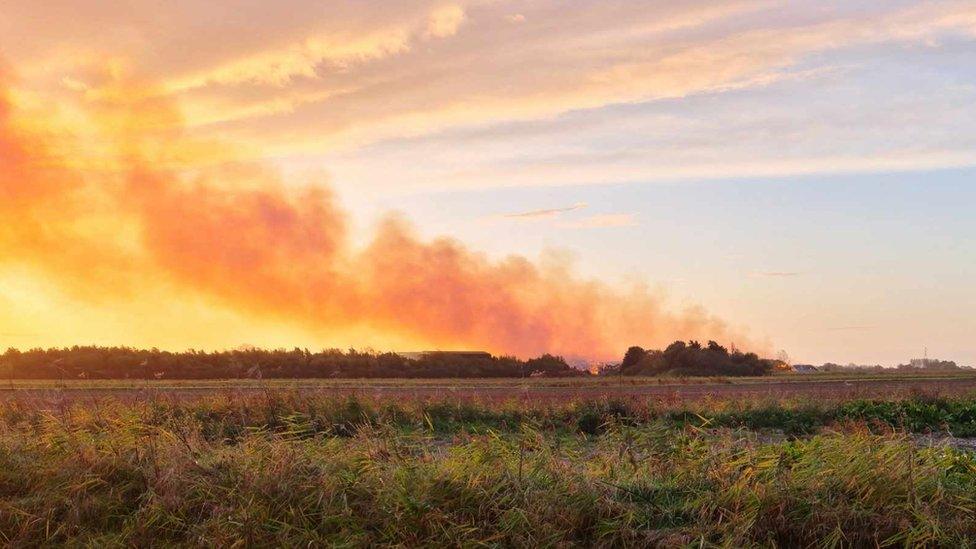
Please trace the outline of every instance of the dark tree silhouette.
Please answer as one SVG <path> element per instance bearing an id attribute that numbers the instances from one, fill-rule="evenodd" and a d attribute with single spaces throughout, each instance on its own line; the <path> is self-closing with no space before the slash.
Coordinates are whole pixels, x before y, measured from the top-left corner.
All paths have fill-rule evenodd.
<path id="1" fill-rule="evenodd" d="M 637 365 L 647 352 L 642 347 L 636 346 L 632 346 L 626 352 L 620 367 L 625 370 Z"/>
<path id="2" fill-rule="evenodd" d="M 0 357 L 0 369 L 12 379 L 181 379 L 274 378 L 381 378 L 524 377 L 530 375 L 557 377 L 590 375 L 584 371 L 570 366 L 560 357 L 546 355 L 526 361 L 511 357 L 496 357 L 486 353 L 466 353 L 432 352 L 413 359 L 397 354 L 331 349 L 312 353 L 308 349 L 276 350 L 244 349 L 217 352 L 144 350 L 122 347 L 76 347 L 71 348 L 18 350 L 10 349 Z"/>
<path id="3" fill-rule="evenodd" d="M 618 373 L 622 375 L 668 375 L 691 376 L 756 376 L 769 374 L 777 367 L 778 361 L 760 358 L 754 353 L 730 352 L 715 341 L 711 341 L 704 347 L 697 341 L 675 341 L 663 351 L 643 349 L 637 346 L 629 348 L 621 363 Z"/>

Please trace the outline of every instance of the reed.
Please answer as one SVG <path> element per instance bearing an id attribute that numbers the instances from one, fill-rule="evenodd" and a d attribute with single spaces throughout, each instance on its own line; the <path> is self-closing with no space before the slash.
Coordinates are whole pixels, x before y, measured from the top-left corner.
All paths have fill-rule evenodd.
<path id="1" fill-rule="evenodd" d="M 973 453 L 942 442 L 926 442 L 913 432 L 941 432 L 952 423 L 975 420 L 976 400 L 926 398 L 825 403 L 716 401 L 694 403 L 602 399 L 533 404 L 517 400 L 403 399 L 397 402 L 292 391 L 259 395 L 223 393 L 188 400 L 148 395 L 142 400 L 92 399 L 47 406 L 30 400 L 9 399 L 0 405 L 0 539 L 5 545 L 372 546 L 966 546 L 976 543 L 976 463 Z"/>

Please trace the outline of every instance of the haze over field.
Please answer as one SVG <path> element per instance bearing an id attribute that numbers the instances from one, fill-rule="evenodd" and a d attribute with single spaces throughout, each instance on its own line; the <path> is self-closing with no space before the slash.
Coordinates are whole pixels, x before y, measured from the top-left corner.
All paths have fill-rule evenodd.
<path id="1" fill-rule="evenodd" d="M 658 348 L 676 339 L 712 339 L 765 352 L 785 347 L 797 361 L 902 363 L 928 345 L 938 356 L 976 363 L 971 337 L 976 329 L 976 223 L 970 213 L 976 197 L 976 4 L 970 1 L 809 3 L 803 6 L 761 2 L 324 2 L 293 0 L 275 8 L 249 2 L 39 2 L 11 0 L 0 12 L 0 348 L 84 344 L 220 348 L 240 346 L 370 346 L 382 349 L 471 348 L 527 356 L 550 352 L 594 360 L 617 358 L 632 343 Z"/>

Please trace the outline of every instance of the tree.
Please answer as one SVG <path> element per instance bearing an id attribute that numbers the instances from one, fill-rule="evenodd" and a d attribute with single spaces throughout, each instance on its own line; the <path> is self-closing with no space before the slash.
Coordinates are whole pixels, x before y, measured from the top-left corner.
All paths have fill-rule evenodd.
<path id="1" fill-rule="evenodd" d="M 646 350 L 641 347 L 637 346 L 631 346 L 626 352 L 623 358 L 623 360 L 620 366 L 621 370 L 627 370 L 632 368 L 637 365 L 646 354 Z"/>
<path id="2" fill-rule="evenodd" d="M 719 353 L 728 354 L 728 350 L 713 340 L 709 340 L 706 348 L 710 351 Z"/>
<path id="3" fill-rule="evenodd" d="M 663 351 L 647 350 L 637 347 L 629 348 L 620 366 L 619 373 L 625 375 L 674 375 L 697 376 L 754 376 L 765 375 L 771 372 L 779 362 L 774 360 L 763 359 L 752 353 L 731 352 L 713 340 L 703 347 L 698 341 L 675 341 Z"/>

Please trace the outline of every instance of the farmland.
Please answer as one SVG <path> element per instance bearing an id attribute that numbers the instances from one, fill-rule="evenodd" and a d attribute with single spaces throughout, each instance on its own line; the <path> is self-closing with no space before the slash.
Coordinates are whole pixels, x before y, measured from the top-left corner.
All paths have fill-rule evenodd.
<path id="1" fill-rule="evenodd" d="M 833 399 L 841 398 L 904 397 L 919 392 L 949 395 L 964 395 L 976 391 L 976 374 L 969 372 L 937 372 L 921 374 L 893 373 L 888 374 L 822 373 L 811 375 L 785 375 L 754 377 L 647 377 L 597 376 L 577 378 L 403 379 L 301 379 L 161 380 L 118 379 L 96 380 L 10 380 L 0 383 L 0 398 L 31 395 L 40 398 L 89 398 L 94 397 L 143 398 L 144 393 L 174 396 L 189 396 L 220 392 L 302 391 L 315 393 L 370 396 L 421 397 L 551 399 L 621 397 L 674 398 L 689 399 L 747 397 L 799 397 Z"/>
<path id="2" fill-rule="evenodd" d="M 971 441 L 976 435 L 976 388 L 972 377 L 943 375 L 918 377 L 812 375 L 738 379 L 409 380 L 137 381 L 17 381 L 7 384 L 0 406 L 0 535 L 6 545 L 27 546 L 62 544 L 113 546 L 164 544 L 190 545 L 491 546 L 780 546 L 971 545 L 976 542 L 976 463 Z"/>

